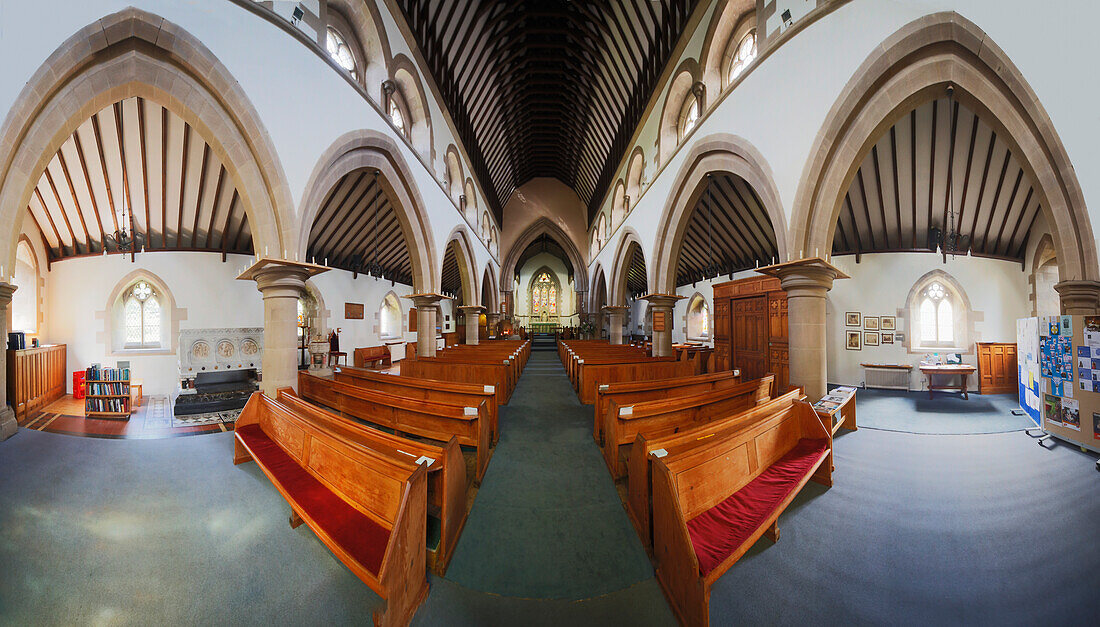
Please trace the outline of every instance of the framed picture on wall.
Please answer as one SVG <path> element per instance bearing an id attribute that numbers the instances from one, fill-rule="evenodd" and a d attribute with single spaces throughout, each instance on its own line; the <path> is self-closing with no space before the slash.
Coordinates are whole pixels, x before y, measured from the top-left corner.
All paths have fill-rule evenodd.
<path id="1" fill-rule="evenodd" d="M 860 331 L 856 330 L 848 330 L 846 333 L 846 346 L 847 350 L 861 350 L 862 348 Z"/>
<path id="2" fill-rule="evenodd" d="M 864 332 L 863 337 L 863 343 L 868 346 L 876 346 L 880 344 L 880 336 L 878 332 Z"/>
<path id="3" fill-rule="evenodd" d="M 866 330 L 876 331 L 879 330 L 879 317 L 866 316 L 863 318 L 864 328 Z"/>
<path id="4" fill-rule="evenodd" d="M 880 329 L 884 331 L 894 331 L 896 328 L 896 320 L 895 316 L 882 316 L 880 319 Z"/>
<path id="5" fill-rule="evenodd" d="M 894 344 L 894 333 L 890 332 L 882 332 L 880 334 L 881 344 L 885 345 L 886 344 Z"/>
<path id="6" fill-rule="evenodd" d="M 849 327 L 859 327 L 861 324 L 861 312 L 847 312 L 845 315 L 845 325 Z"/>

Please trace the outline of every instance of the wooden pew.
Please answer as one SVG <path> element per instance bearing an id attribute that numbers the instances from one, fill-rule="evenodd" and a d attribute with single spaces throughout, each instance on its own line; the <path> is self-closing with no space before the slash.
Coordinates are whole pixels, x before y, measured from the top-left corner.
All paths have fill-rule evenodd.
<path id="1" fill-rule="evenodd" d="M 466 364 L 460 366 L 453 362 L 438 360 L 434 358 L 419 358 L 415 360 L 403 360 L 399 362 L 401 376 L 479 385 L 492 385 L 497 395 L 498 405 L 507 405 L 511 391 L 508 387 L 508 376 L 505 365 L 499 363 L 489 364 Z"/>
<path id="2" fill-rule="evenodd" d="M 725 388 L 740 383 L 740 371 L 734 370 L 711 374 L 686 377 L 607 383 L 598 386 L 594 403 L 594 423 L 593 436 L 597 443 L 603 444 L 603 426 L 611 401 L 615 400 L 620 406 L 651 400 L 690 395 Z"/>
<path id="3" fill-rule="evenodd" d="M 594 404 L 599 385 L 631 381 L 694 376 L 694 366 L 692 362 L 679 360 L 674 357 L 648 357 L 641 360 L 624 361 L 618 360 L 587 359 L 579 365 L 578 391 L 581 404 Z"/>
<path id="4" fill-rule="evenodd" d="M 710 587 L 763 535 L 778 541 L 778 517 L 810 479 L 831 486 L 831 437 L 807 402 L 795 401 L 792 411 L 778 413 L 683 451 L 660 458 L 652 455 L 654 555 L 658 580 L 680 622 L 686 625 L 708 625 Z"/>
<path id="5" fill-rule="evenodd" d="M 499 441 L 498 408 L 498 399 L 495 386 L 458 383 L 383 373 L 359 368 L 341 367 L 335 370 L 333 378 L 337 381 L 407 398 L 460 403 L 477 407 L 482 399 L 486 402 L 493 444 Z"/>
<path id="6" fill-rule="evenodd" d="M 770 374 L 762 378 L 745 382 L 723 389 L 686 396 L 655 400 L 620 406 L 612 400 L 605 420 L 603 453 L 610 472 L 616 480 L 625 474 L 626 467 L 621 458 L 621 447 L 629 447 L 638 435 L 643 433 L 655 436 L 675 432 L 739 412 L 770 400 L 775 376 Z"/>
<path id="7" fill-rule="evenodd" d="M 390 350 L 388 346 L 378 346 L 353 349 L 353 362 L 355 367 L 364 368 L 379 363 L 381 368 L 388 368 L 392 366 Z"/>
<path id="8" fill-rule="evenodd" d="M 456 436 L 460 445 L 476 447 L 476 480 L 480 481 L 487 467 L 490 455 L 491 430 L 489 426 L 487 404 L 483 401 L 478 405 L 406 398 L 401 396 L 379 392 L 317 376 L 301 371 L 299 375 L 299 395 L 306 400 L 331 408 L 353 418 L 373 423 L 400 433 L 407 433 L 446 443 Z"/>
<path id="9" fill-rule="evenodd" d="M 650 453 L 654 451 L 664 451 L 664 455 L 704 443 L 709 439 L 783 411 L 790 411 L 795 401 L 806 400 L 802 391 L 797 388 L 777 398 L 738 413 L 672 434 L 657 436 L 638 435 L 630 450 L 627 465 L 627 511 L 639 534 L 646 548 L 652 547 L 652 493 Z"/>
<path id="10" fill-rule="evenodd" d="M 278 389 L 276 400 L 297 414 L 324 426 L 338 436 L 391 456 L 400 461 L 418 463 L 425 458 L 432 460 L 426 466 L 428 471 L 427 488 L 427 514 L 440 520 L 440 538 L 437 548 L 427 547 L 427 564 L 437 575 L 444 575 L 467 517 L 467 487 L 466 465 L 457 437 L 452 437 L 444 447 L 387 433 L 328 411 L 297 396 L 291 387 Z"/>
<path id="11" fill-rule="evenodd" d="M 254 460 L 292 508 L 291 527 L 305 523 L 338 559 L 385 600 L 385 608 L 374 613 L 375 624 L 386 626 L 408 625 L 428 591 L 426 572 L 427 469 L 420 465 L 402 461 L 342 437 L 306 417 L 297 414 L 258 391 L 251 396 L 235 425 L 234 464 Z"/>

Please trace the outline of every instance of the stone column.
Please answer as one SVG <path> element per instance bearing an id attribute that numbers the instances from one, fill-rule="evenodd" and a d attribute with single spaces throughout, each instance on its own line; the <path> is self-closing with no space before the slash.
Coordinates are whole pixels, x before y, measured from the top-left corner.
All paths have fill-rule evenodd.
<path id="1" fill-rule="evenodd" d="M 672 344 L 673 312 L 676 301 L 686 297 L 667 294 L 651 294 L 640 298 L 649 302 L 652 313 L 653 324 L 652 345 L 652 356 L 658 357 L 673 356 Z M 663 325 L 658 322 L 663 315 L 664 321 Z"/>
<path id="2" fill-rule="evenodd" d="M 789 366 L 789 383 L 793 386 L 802 386 L 810 399 L 815 401 L 825 395 L 827 388 L 826 317 L 826 295 L 836 278 L 849 278 L 843 272 L 821 259 L 806 259 L 762 268 L 758 271 L 779 278 L 788 298 Z"/>
<path id="3" fill-rule="evenodd" d="M 264 301 L 264 350 L 262 362 L 262 391 L 272 397 L 280 386 L 297 389 L 298 360 L 297 319 L 297 303 L 305 288 L 305 281 L 310 277 L 328 270 L 322 266 L 276 259 L 264 258 L 240 275 L 238 279 L 255 281 Z"/>
<path id="4" fill-rule="evenodd" d="M 5 353 L 5 358 L 0 360 L 0 379 L 3 383 L 0 387 L 0 442 L 16 434 L 18 426 L 14 411 L 8 404 L 7 393 L 7 361 Z M 13 294 L 18 287 L 5 282 L 0 282 L 0 337 L 6 346 L 8 329 L 7 324 L 9 308 Z"/>
<path id="5" fill-rule="evenodd" d="M 1068 280 L 1057 283 L 1053 288 L 1059 293 L 1062 313 L 1069 315 L 1093 315 L 1097 313 L 1100 306 L 1100 281 L 1078 280 Z"/>
<path id="6" fill-rule="evenodd" d="M 505 291 L 502 291 L 504 307 L 504 314 L 507 319 L 514 320 L 514 305 L 513 292 L 509 290 Z"/>
<path id="7" fill-rule="evenodd" d="M 613 345 L 619 345 L 623 344 L 623 332 L 624 318 L 629 308 L 625 306 L 606 306 L 602 308 L 608 318 L 609 332 L 609 343 Z"/>
<path id="8" fill-rule="evenodd" d="M 494 330 L 500 319 L 500 314 L 496 312 L 487 312 L 487 335 L 490 337 L 497 335 Z"/>
<path id="9" fill-rule="evenodd" d="M 465 317 L 465 332 L 467 345 L 478 345 L 479 341 L 479 316 L 481 312 L 485 310 L 485 307 L 474 305 L 458 306 L 463 312 Z"/>
<path id="10" fill-rule="evenodd" d="M 404 296 L 412 301 L 417 311 L 417 357 L 434 357 L 436 353 L 436 324 L 439 314 L 439 302 L 446 297 L 438 294 L 427 293 Z"/>

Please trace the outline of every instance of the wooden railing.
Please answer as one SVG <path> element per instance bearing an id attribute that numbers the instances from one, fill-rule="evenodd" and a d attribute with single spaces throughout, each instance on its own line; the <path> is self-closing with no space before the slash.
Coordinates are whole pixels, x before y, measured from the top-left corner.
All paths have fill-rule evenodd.
<path id="1" fill-rule="evenodd" d="M 28 415 L 46 406 L 65 395 L 66 386 L 66 345 L 62 344 L 21 350 L 7 350 L 7 392 L 8 400 L 14 409 L 17 421 L 21 421 Z"/>

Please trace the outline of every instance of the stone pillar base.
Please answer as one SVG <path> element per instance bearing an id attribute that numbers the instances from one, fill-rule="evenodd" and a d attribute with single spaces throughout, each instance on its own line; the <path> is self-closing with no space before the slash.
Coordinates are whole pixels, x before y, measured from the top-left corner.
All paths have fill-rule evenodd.
<path id="1" fill-rule="evenodd" d="M 446 297 L 440 294 L 427 293 L 409 295 L 402 297 L 410 299 L 417 310 L 417 357 L 435 357 L 437 348 L 436 325 L 439 313 L 439 302 Z"/>
<path id="2" fill-rule="evenodd" d="M 653 318 L 652 349 L 652 356 L 657 357 L 673 356 L 672 344 L 673 310 L 676 302 L 685 297 L 671 294 L 651 294 L 642 297 L 642 299 L 648 301 L 652 310 Z M 663 317 L 663 323 L 659 323 L 659 319 Z"/>
<path id="3" fill-rule="evenodd" d="M 6 440 L 17 433 L 18 426 L 14 411 L 11 407 L 5 405 L 0 412 L 0 441 Z"/>

